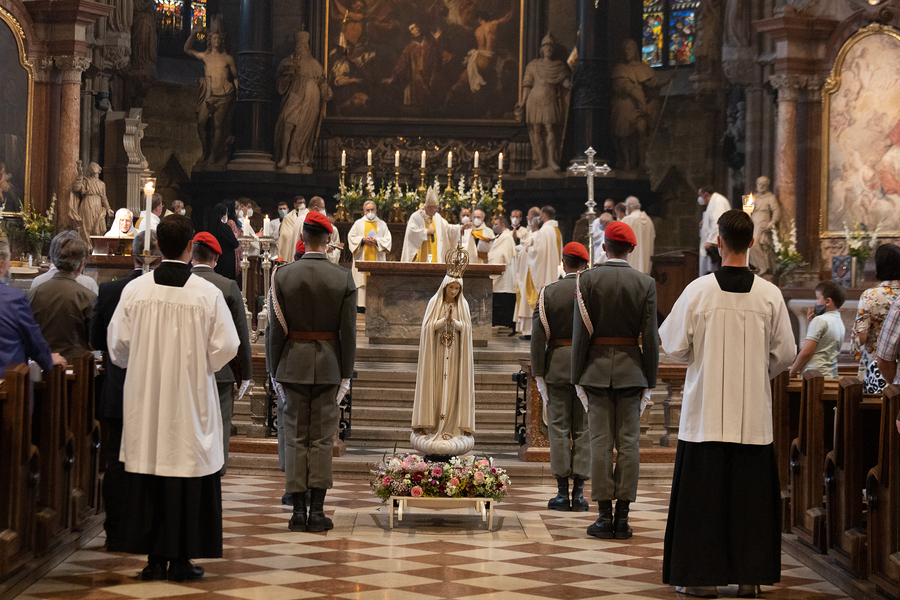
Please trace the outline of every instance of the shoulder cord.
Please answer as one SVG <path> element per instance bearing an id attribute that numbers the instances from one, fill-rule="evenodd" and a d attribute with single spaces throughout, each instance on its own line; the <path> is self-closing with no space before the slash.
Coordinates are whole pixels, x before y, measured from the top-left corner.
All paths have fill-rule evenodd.
<path id="1" fill-rule="evenodd" d="M 591 337 L 593 336 L 594 330 L 591 320 L 583 300 L 580 284 L 581 273 L 579 273 L 576 278 L 576 296 L 580 313 L 583 321 Z"/>
<path id="2" fill-rule="evenodd" d="M 548 321 L 546 315 L 544 297 L 544 292 L 547 286 L 543 286 L 540 292 L 539 297 L 539 316 L 545 332 L 547 342 L 549 343 L 551 334 Z"/>
<path id="3" fill-rule="evenodd" d="M 274 314 L 284 330 L 286 336 L 289 332 L 285 318 L 280 306 L 277 301 L 275 293 L 275 275 L 279 267 L 277 267 L 272 272 L 268 298 L 270 309 Z"/>

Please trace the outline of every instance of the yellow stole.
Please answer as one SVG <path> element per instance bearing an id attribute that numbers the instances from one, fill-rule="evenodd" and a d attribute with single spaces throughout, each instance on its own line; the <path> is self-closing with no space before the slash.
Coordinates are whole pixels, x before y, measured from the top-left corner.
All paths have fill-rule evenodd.
<path id="1" fill-rule="evenodd" d="M 432 236 L 427 237 L 420 247 L 413 262 L 428 262 L 429 253 L 432 258 L 431 263 L 438 263 L 436 233 Z M 433 219 L 426 216 L 424 216 L 425 223 L 427 228 L 433 228 Z"/>

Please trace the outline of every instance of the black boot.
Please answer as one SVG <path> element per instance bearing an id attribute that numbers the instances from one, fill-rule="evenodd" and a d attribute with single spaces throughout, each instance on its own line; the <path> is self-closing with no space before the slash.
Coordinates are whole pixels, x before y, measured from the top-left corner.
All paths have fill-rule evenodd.
<path id="1" fill-rule="evenodd" d="M 585 480 L 576 478 L 573 481 L 571 504 L 571 510 L 574 512 L 585 512 L 589 510 L 589 503 L 584 498 L 583 492 Z"/>
<path id="2" fill-rule="evenodd" d="M 144 581 L 164 581 L 167 577 L 167 560 L 163 557 L 152 555 L 148 556 L 148 564 L 142 571 L 139 578 Z"/>
<path id="3" fill-rule="evenodd" d="M 628 517 L 630 501 L 617 500 L 614 523 L 615 539 L 623 540 L 631 538 L 633 533 L 631 528 L 628 524 Z"/>
<path id="4" fill-rule="evenodd" d="M 323 489 L 311 489 L 311 499 L 309 516 L 307 524 L 307 531 L 312 532 L 322 532 L 333 529 L 333 521 L 324 515 L 324 502 L 327 490 Z"/>
<path id="5" fill-rule="evenodd" d="M 570 507 L 568 485 L 568 478 L 564 477 L 557 477 L 558 489 L 558 494 L 548 502 L 548 509 L 565 512 L 570 511 Z"/>
<path id="6" fill-rule="evenodd" d="M 599 513 L 598 518 L 595 523 L 588 527 L 587 534 L 602 539 L 610 539 L 614 538 L 612 500 L 598 501 Z"/>
<path id="7" fill-rule="evenodd" d="M 172 560 L 169 565 L 168 576 L 168 581 L 182 582 L 188 580 L 198 580 L 202 578 L 205 572 L 204 567 L 193 566 L 188 559 Z"/>
<path id="8" fill-rule="evenodd" d="M 306 492 L 298 492 L 290 494 L 293 507 L 293 513 L 289 523 L 289 530 L 296 532 L 303 532 L 307 531 L 307 511 Z"/>
<path id="9" fill-rule="evenodd" d="M 284 505 L 290 506 L 292 503 L 291 498 L 291 494 L 290 494 L 286 492 L 281 498 L 281 504 Z"/>

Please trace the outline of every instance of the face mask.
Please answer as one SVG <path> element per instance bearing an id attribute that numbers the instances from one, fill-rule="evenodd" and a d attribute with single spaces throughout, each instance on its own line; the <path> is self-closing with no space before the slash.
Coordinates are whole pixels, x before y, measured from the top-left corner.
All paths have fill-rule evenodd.
<path id="1" fill-rule="evenodd" d="M 283 219 L 286 217 L 287 213 L 287 211 L 285 210 L 279 210 L 278 213 L 280 218 Z"/>
<path id="2" fill-rule="evenodd" d="M 461 216 L 460 222 L 463 224 L 467 224 L 471 221 L 470 220 L 468 216 L 463 216 L 462 218 Z"/>
<path id="3" fill-rule="evenodd" d="M 325 209 L 319 209 L 318 212 L 323 215 L 325 215 L 327 214 Z"/>
<path id="4" fill-rule="evenodd" d="M 502 233 L 503 229 L 503 228 L 499 226 L 495 226 L 492 231 L 496 234 L 494 235 L 499 235 Z"/>
<path id="5" fill-rule="evenodd" d="M 514 227 L 519 225 L 520 219 L 517 217 L 512 217 L 511 220 L 511 222 Z"/>
<path id="6" fill-rule="evenodd" d="M 305 203 L 301 203 L 299 206 L 298 210 L 305 210 L 306 208 L 306 207 Z"/>
<path id="7" fill-rule="evenodd" d="M 186 214 L 186 210 L 182 210 L 178 213 L 182 216 L 184 216 Z"/>
<path id="8" fill-rule="evenodd" d="M 698 201 L 699 205 L 704 206 L 705 204 L 705 200 L 702 196 L 698 196 Z"/>
<path id="9" fill-rule="evenodd" d="M 227 223 L 227 215 L 221 218 L 221 222 L 224 224 Z"/>
<path id="10" fill-rule="evenodd" d="M 236 214 L 238 215 L 236 216 L 240 219 L 244 217 L 244 211 L 241 209 L 239 209 Z"/>
<path id="11" fill-rule="evenodd" d="M 367 213 L 365 216 L 365 218 L 369 221 L 373 221 L 376 219 L 376 215 L 373 211 L 373 213 Z"/>
<path id="12" fill-rule="evenodd" d="M 253 216 L 253 209 L 251 208 L 249 208 L 246 213 L 248 218 Z"/>
<path id="13" fill-rule="evenodd" d="M 827 305 L 823 304 L 821 305 L 818 304 L 814 305 L 814 312 L 816 316 L 818 316 L 822 315 L 826 311 Z"/>
<path id="14" fill-rule="evenodd" d="M 481 218 L 476 218 L 478 217 L 474 218 L 473 222 L 476 227 L 480 227 L 482 225 L 483 221 Z"/>

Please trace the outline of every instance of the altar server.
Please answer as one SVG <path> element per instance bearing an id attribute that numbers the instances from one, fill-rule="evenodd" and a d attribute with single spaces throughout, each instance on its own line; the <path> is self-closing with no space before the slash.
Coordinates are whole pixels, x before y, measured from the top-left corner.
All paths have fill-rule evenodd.
<path id="1" fill-rule="evenodd" d="M 524 247 L 523 252 L 519 255 L 518 260 L 524 260 L 524 279 L 518 290 L 517 316 L 521 321 L 523 335 L 529 339 L 532 332 L 532 318 L 534 309 L 537 305 L 538 293 L 543 286 L 556 281 L 559 277 L 559 269 L 563 245 L 555 210 L 552 206 L 544 206 L 540 211 L 540 225 L 531 236 L 530 244 Z"/>
<path id="2" fill-rule="evenodd" d="M 713 272 L 717 267 L 720 260 L 719 253 L 716 247 L 718 232 L 718 220 L 725 212 L 731 209 L 730 201 L 722 195 L 714 191 L 713 187 L 708 185 L 699 189 L 698 194 L 698 203 L 706 208 L 700 224 L 700 244 L 699 248 L 700 260 L 700 276 Z"/>
<path id="3" fill-rule="evenodd" d="M 269 313 L 271 317 L 267 331 L 267 362 L 277 384 L 276 392 L 285 399 L 283 411 L 284 422 L 286 490 L 291 496 L 293 514 L 288 524 L 291 531 L 323 532 L 332 528 L 333 522 L 323 514 L 326 491 L 333 486 L 332 469 L 332 448 L 339 417 L 338 405 L 349 390 L 355 360 L 357 293 L 351 271 L 328 262 L 325 253 L 333 228 L 326 216 L 312 210 L 306 217 L 303 229 L 304 255 L 293 263 L 279 268 L 274 275 Z M 310 310 L 306 299 L 315 299 L 315 310 Z M 306 491 L 310 493 L 309 512 L 307 516 Z"/>
<path id="4" fill-rule="evenodd" d="M 654 388 L 656 384 L 659 350 L 657 319 L 656 282 L 651 278 L 630 267 L 625 259 L 638 242 L 628 224 L 617 221 L 607 226 L 603 248 L 609 258 L 605 263 L 581 274 L 577 292 L 572 345 L 572 381 L 580 398 L 589 410 L 592 470 L 592 499 L 598 503 L 599 517 L 587 530 L 587 534 L 603 539 L 629 539 L 633 534 L 627 520 L 631 504 L 636 498 L 639 470 L 640 409 L 644 390 Z M 618 454 L 614 465 L 613 456 L 614 447 Z M 612 502 L 615 498 L 616 503 L 614 520 Z"/>
<path id="5" fill-rule="evenodd" d="M 446 252 L 456 246 L 461 234 L 472 227 L 471 223 L 451 225 L 439 214 L 439 200 L 437 191 L 430 186 L 423 207 L 411 215 L 407 224 L 401 258 L 401 262 L 421 262 L 444 263 Z"/>
<path id="6" fill-rule="evenodd" d="M 637 242 L 635 250 L 628 255 L 627 261 L 632 267 L 649 276 L 651 268 L 651 257 L 653 256 L 656 233 L 652 219 L 646 213 L 641 210 L 641 204 L 638 198 L 630 195 L 625 202 L 627 215 L 622 222 L 628 224 L 634 232 Z"/>
<path id="7" fill-rule="evenodd" d="M 367 200 L 363 206 L 364 217 L 355 222 L 348 234 L 347 240 L 353 261 L 352 271 L 354 281 L 358 291 L 358 307 L 365 308 L 365 292 L 367 275 L 359 272 L 356 268 L 356 261 L 386 261 L 392 246 L 392 240 L 391 233 L 386 223 L 377 216 L 377 208 L 374 202 Z"/>
<path id="8" fill-rule="evenodd" d="M 583 244 L 571 242 L 563 248 L 564 278 L 542 288 L 533 317 L 533 334 L 531 342 L 532 371 L 543 402 L 549 432 L 551 472 L 558 482 L 558 495 L 547 503 L 550 510 L 584 512 L 590 508 L 583 495 L 584 483 L 591 475 L 591 452 L 588 431 L 588 417 L 571 382 L 572 331 L 574 316 L 577 274 L 586 268 L 589 258 Z M 571 503 L 569 499 L 569 478 L 573 480 Z"/>
<path id="9" fill-rule="evenodd" d="M 236 355 L 240 341 L 224 297 L 214 285 L 190 273 L 193 239 L 192 223 L 186 216 L 174 215 L 162 219 L 157 229 L 158 246 L 165 259 L 158 269 L 127 284 L 109 325 L 107 337 L 110 358 L 117 367 L 127 368 L 123 399 L 123 426 L 121 459 L 128 474 L 124 547 L 127 552 L 150 555 L 148 564 L 140 576 L 146 580 L 181 581 L 203 577 L 203 568 L 191 566 L 190 558 L 220 558 L 222 554 L 222 505 L 219 473 L 223 465 L 222 422 L 214 374 Z"/>
<path id="10" fill-rule="evenodd" d="M 778 583 L 781 569 L 781 508 L 779 479 L 773 444 L 772 402 L 770 380 L 790 366 L 797 352 L 787 308 L 779 288 L 749 272 L 747 257 L 754 229 L 752 218 L 741 210 L 726 211 L 716 224 L 723 265 L 715 274 L 698 278 L 686 287 L 660 330 L 663 348 L 671 359 L 688 363 L 685 384 L 675 468 L 664 547 L 663 580 L 694 596 L 716 597 L 716 586 L 739 583 L 738 596 L 755 597 L 756 586 Z"/>
<path id="11" fill-rule="evenodd" d="M 279 229 L 278 250 L 282 260 L 288 263 L 293 262 L 293 254 L 298 240 L 294 237 L 295 231 L 295 225 L 298 220 L 302 223 L 307 211 L 304 196 L 296 196 L 294 200 L 294 208 L 287 213 L 282 219 L 281 225 Z"/>

